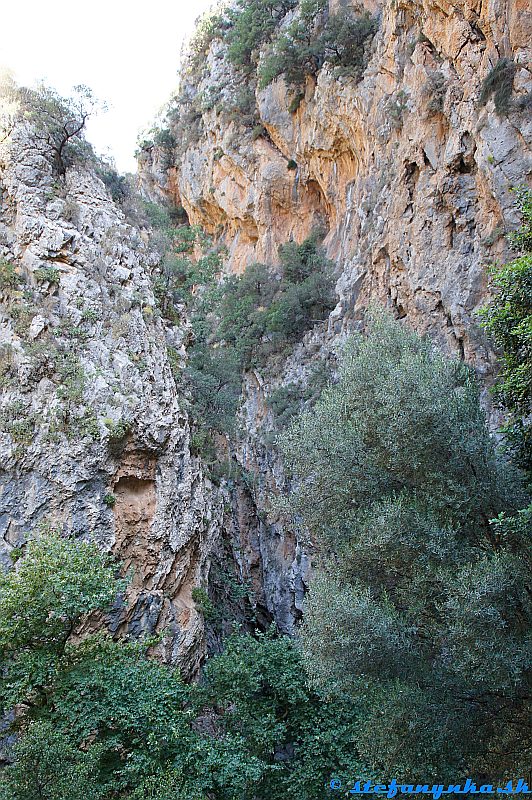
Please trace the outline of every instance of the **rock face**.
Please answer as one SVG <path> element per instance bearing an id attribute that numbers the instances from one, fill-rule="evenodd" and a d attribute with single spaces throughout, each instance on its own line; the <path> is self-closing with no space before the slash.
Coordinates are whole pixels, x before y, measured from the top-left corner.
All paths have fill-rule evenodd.
<path id="1" fill-rule="evenodd" d="M 224 41 L 212 40 L 200 75 L 184 74 L 180 96 L 169 112 L 168 125 L 178 142 L 175 148 L 147 145 L 139 157 L 139 183 L 146 196 L 184 208 L 191 223 L 200 225 L 228 248 L 227 270 L 239 273 L 255 260 L 276 264 L 279 245 L 289 240 L 302 241 L 317 227 L 324 229 L 327 254 L 337 263 L 339 300 L 326 325 L 314 329 L 286 363 L 281 375 L 248 375 L 241 413 L 243 439 L 235 445 L 238 460 L 256 479 L 251 495 L 262 517 L 258 547 L 263 555 L 263 584 L 267 598 L 276 598 L 274 616 L 289 631 L 300 614 L 309 570 L 309 552 L 269 509 L 267 497 L 283 485 L 282 470 L 265 438 L 272 425 L 266 397 L 279 385 L 308 382 L 314 361 L 331 359 L 337 342 L 360 324 L 369 303 L 384 304 L 420 332 L 429 334 L 441 349 L 471 363 L 485 386 L 493 380 L 494 355 L 476 322 L 475 311 L 487 299 L 487 264 L 509 257 L 504 233 L 517 225 L 510 188 L 527 181 L 531 174 L 532 13 L 525 0 L 493 0 L 451 3 L 426 0 L 368 1 L 350 4 L 380 18 L 361 81 L 338 76 L 326 64 L 299 97 L 281 78 L 257 93 L 255 117 L 251 123 L 235 110 L 242 88 L 228 61 Z M 503 58 L 516 65 L 509 113 L 499 113 L 489 92 L 480 102 L 485 80 Z M 331 14 L 347 3 L 329 2 Z"/>
<path id="2" fill-rule="evenodd" d="M 16 285 L 3 287 L 0 335 L 2 357 L 0 557 L 5 568 L 11 564 L 10 550 L 21 546 L 40 523 L 46 522 L 76 535 L 92 535 L 105 548 L 113 551 L 132 575 L 124 608 L 115 608 L 110 629 L 133 634 L 166 631 L 159 651 L 167 660 L 179 660 L 185 670 L 194 671 L 202 658 L 203 619 L 191 599 L 191 588 L 207 581 L 214 541 L 219 534 L 218 495 L 189 451 L 189 428 L 169 362 L 167 345 L 183 360 L 185 328 L 166 329 L 156 315 L 150 275 L 158 259 L 108 196 L 105 187 L 90 169 L 69 168 L 65 184 L 55 182 L 47 155 L 29 128 L 21 123 L 2 147 L 0 158 L 0 259 L 16 267 Z"/>
<path id="3" fill-rule="evenodd" d="M 140 161 L 141 180 L 147 193 L 163 195 L 186 209 L 189 218 L 225 241 L 230 251 L 229 269 L 240 271 L 253 260 L 276 262 L 278 245 L 292 238 L 300 242 L 318 225 L 325 226 L 327 252 L 339 264 L 339 304 L 330 321 L 335 333 L 350 325 L 371 300 L 387 304 L 419 330 L 428 332 L 441 346 L 473 363 L 486 378 L 492 358 L 474 323 L 473 313 L 486 294 L 486 262 L 505 256 L 504 230 L 515 225 L 510 188 L 526 180 L 532 169 L 530 95 L 532 88 L 531 11 L 525 0 L 493 0 L 457 3 L 396 0 L 384 3 L 364 2 L 367 11 L 380 13 L 379 27 L 362 81 L 338 77 L 325 65 L 315 80 L 308 78 L 303 100 L 295 111 L 289 111 L 294 95 L 281 78 L 256 95 L 260 122 L 268 134 L 255 139 L 219 106 L 203 111 L 198 139 L 169 160 L 156 146 L 145 150 Z M 502 117 L 495 112 L 493 97 L 479 105 L 483 80 L 502 57 L 515 62 L 514 110 Z M 231 88 L 222 44 L 216 39 L 208 53 L 207 72 L 197 87 L 186 89 L 202 97 L 219 84 L 223 100 Z M 171 119 L 180 118 L 178 105 Z"/>
<path id="4" fill-rule="evenodd" d="M 181 375 L 186 359 L 187 321 L 172 327 L 160 317 L 151 285 L 160 256 L 150 249 L 148 232 L 132 225 L 112 200 L 91 165 L 69 168 L 63 181 L 55 178 L 46 148 L 29 125 L 20 122 L 0 146 L 0 452 L 0 567 L 10 569 L 13 557 L 42 524 L 55 526 L 65 534 L 91 537 L 117 557 L 130 580 L 125 597 L 112 611 L 107 627 L 114 635 L 163 635 L 156 655 L 180 666 L 185 674 L 196 675 L 208 647 L 217 649 L 220 636 L 236 619 L 245 624 L 250 617 L 267 626 L 275 617 L 284 631 L 293 628 L 293 613 L 290 586 L 283 578 L 275 542 L 271 543 L 267 525 L 260 521 L 249 490 L 241 485 L 213 484 L 199 458 L 191 454 L 191 435 Z M 205 634 L 205 615 L 193 598 L 193 588 L 208 590 L 231 615 Z M 294 556 L 285 547 L 279 556 L 289 571 Z"/>
<path id="5" fill-rule="evenodd" d="M 524 182 L 531 171 L 531 16 L 526 0 L 439 1 L 395 0 L 384 5 L 368 0 L 364 7 L 381 16 L 362 81 L 337 76 L 326 66 L 307 85 L 298 105 L 281 78 L 257 94 L 258 132 L 214 104 L 205 102 L 193 136 L 175 148 L 151 144 L 141 153 L 139 182 L 146 197 L 184 207 L 189 219 L 228 247 L 228 269 L 239 273 L 255 259 L 275 264 L 279 243 L 304 240 L 317 226 L 325 229 L 325 247 L 338 269 L 338 304 L 326 323 L 309 333 L 276 375 L 247 374 L 240 413 L 242 437 L 222 444 L 239 462 L 248 480 L 214 484 L 191 448 L 189 423 L 180 374 L 186 360 L 188 322 L 170 326 L 159 317 L 151 280 L 159 258 L 150 248 L 148 233 L 127 221 L 90 166 L 70 168 L 58 184 L 43 145 L 24 122 L 0 143 L 0 369 L 1 387 L 0 560 L 9 569 L 12 549 L 21 547 L 42 521 L 79 536 L 91 536 L 120 559 L 131 578 L 125 601 L 112 612 L 109 629 L 117 634 L 163 633 L 157 654 L 194 675 L 208 648 L 216 650 L 227 619 L 207 626 L 192 589 L 206 588 L 212 601 L 231 608 L 231 617 L 292 630 L 301 614 L 310 563 L 309 549 L 270 506 L 269 498 L 284 486 L 282 468 L 266 437 L 273 425 L 266 398 L 279 385 L 308 383 L 315 363 L 333 359 L 336 344 L 359 323 L 369 302 L 382 302 L 420 331 L 428 332 L 441 347 L 469 361 L 487 384 L 492 377 L 493 355 L 475 323 L 474 311 L 487 296 L 486 262 L 507 257 L 504 232 L 515 225 L 510 187 Z M 213 40 L 207 56 L 207 72 L 198 85 L 184 86 L 191 97 L 205 96 L 215 87 L 224 102 L 235 89 L 222 42 Z M 514 59 L 514 103 L 508 115 L 497 114 L 492 96 L 480 105 L 482 81 L 501 58 Z"/>

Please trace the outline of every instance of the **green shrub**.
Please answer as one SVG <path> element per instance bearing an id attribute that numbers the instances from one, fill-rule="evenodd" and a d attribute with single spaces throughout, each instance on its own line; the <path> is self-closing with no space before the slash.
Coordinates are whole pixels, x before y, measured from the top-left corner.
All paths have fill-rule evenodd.
<path id="1" fill-rule="evenodd" d="M 292 243 L 279 248 L 282 277 L 261 264 L 250 265 L 242 276 L 230 276 L 217 288 L 212 287 L 200 306 L 196 306 L 193 323 L 195 341 L 189 349 L 189 360 L 185 375 L 192 397 L 192 413 L 199 427 L 225 432 L 233 431 L 240 399 L 243 372 L 253 367 L 264 365 L 271 355 L 285 352 L 319 321 L 324 320 L 335 304 L 334 283 L 331 266 L 318 245 L 316 236 L 299 245 Z"/>
<path id="2" fill-rule="evenodd" d="M 292 100 L 289 105 L 288 109 L 289 113 L 293 114 L 297 112 L 305 96 L 303 93 L 298 93 Z"/>
<path id="3" fill-rule="evenodd" d="M 118 203 L 122 203 L 131 196 L 131 188 L 126 177 L 118 172 L 113 162 L 101 159 L 97 162 L 95 170 L 98 177 L 102 180 L 109 192 L 113 200 Z"/>
<path id="4" fill-rule="evenodd" d="M 122 420 L 115 422 L 111 420 L 105 420 L 105 423 L 108 430 L 108 446 L 110 453 L 116 456 L 121 453 L 125 445 L 125 441 L 131 429 L 131 425 L 128 421 Z"/>
<path id="5" fill-rule="evenodd" d="M 485 105 L 491 97 L 493 97 L 496 112 L 499 116 L 503 116 L 507 115 L 511 108 L 514 78 L 517 70 L 516 64 L 510 59 L 502 57 L 483 80 L 479 102 L 481 106 Z"/>
<path id="6" fill-rule="evenodd" d="M 212 621 L 220 617 L 216 609 L 205 590 L 199 587 L 194 587 L 192 590 L 192 598 L 196 606 L 205 619 L 205 620 Z"/>
<path id="7" fill-rule="evenodd" d="M 154 136 L 154 143 L 158 146 L 162 148 L 170 149 L 175 148 L 176 142 L 175 138 L 170 129 L 166 128 L 162 128 L 157 130 Z"/>
<path id="8" fill-rule="evenodd" d="M 189 350 L 189 358 L 185 373 L 186 383 L 192 394 L 192 414 L 196 424 L 201 428 L 211 429 L 221 432 L 234 432 L 235 419 L 240 399 L 242 378 L 239 355 L 234 348 L 216 347 L 207 339 L 199 339 Z M 211 447 L 204 448 L 211 441 L 208 436 L 197 448 L 205 460 L 215 462 L 216 458 Z M 194 444 L 199 444 L 197 439 Z"/>
<path id="9" fill-rule="evenodd" d="M 35 270 L 33 274 L 38 283 L 48 283 L 51 285 L 55 285 L 59 284 L 60 278 L 60 273 L 58 269 L 54 267 L 49 266 L 47 267 L 43 267 Z"/>
<path id="10" fill-rule="evenodd" d="M 104 496 L 103 500 L 104 504 L 110 508 L 114 507 L 116 503 L 116 497 L 113 493 L 108 493 Z"/>
<path id="11" fill-rule="evenodd" d="M 161 273 L 154 283 L 154 293 L 163 316 L 171 321 L 175 322 L 179 320 L 178 304 L 191 303 L 196 288 L 212 285 L 221 271 L 223 262 L 223 251 L 212 246 L 211 241 L 198 226 L 183 225 L 177 228 L 170 226 L 165 230 L 165 250 L 161 263 Z"/>
<path id="12" fill-rule="evenodd" d="M 60 382 L 58 386 L 57 393 L 60 398 L 74 404 L 82 403 L 86 382 L 85 372 L 79 359 L 73 352 L 63 352 L 57 351 L 56 371 L 59 377 Z"/>
<path id="13" fill-rule="evenodd" d="M 280 429 L 285 428 L 294 418 L 301 411 L 303 402 L 309 397 L 309 390 L 296 383 L 292 383 L 278 388 L 271 393 L 268 398 L 268 404 L 274 415 L 276 426 Z"/>
<path id="14" fill-rule="evenodd" d="M 90 308 L 87 308 L 83 310 L 81 318 L 84 322 L 94 323 L 100 320 L 101 316 L 100 312 Z"/>
<path id="15" fill-rule="evenodd" d="M 422 89 L 422 93 L 426 101 L 427 112 L 431 115 L 441 113 L 443 109 L 447 89 L 445 76 L 439 71 L 435 71 L 429 75 Z"/>
<path id="16" fill-rule="evenodd" d="M 259 124 L 253 128 L 252 133 L 252 140 L 255 141 L 260 138 L 266 136 L 267 132 L 263 125 Z"/>
<path id="17" fill-rule="evenodd" d="M 480 312 L 482 324 L 502 352 L 502 368 L 494 392 L 501 405 L 510 412 L 510 419 L 503 432 L 520 465 L 532 476 L 532 426 L 529 419 L 532 396 L 532 192 L 523 186 L 516 191 L 516 204 L 523 217 L 523 223 L 519 229 L 508 236 L 512 246 L 524 254 L 492 272 L 492 288 L 495 296 Z"/>
<path id="18" fill-rule="evenodd" d="M 81 751 L 68 735 L 55 729 L 51 722 L 36 721 L 28 726 L 23 737 L 17 741 L 12 754 L 14 759 L 0 779 L 0 792 L 5 800 L 66 800 L 104 800 L 104 788 L 96 777 L 98 771 L 100 752 L 98 748 L 89 748 L 88 752 Z"/>
<path id="19" fill-rule="evenodd" d="M 512 248 L 518 251 L 532 252 L 532 190 L 525 186 L 520 186 L 513 189 L 516 197 L 515 202 L 516 209 L 522 216 L 523 222 L 518 230 L 510 233 L 508 237 Z"/>
<path id="20" fill-rule="evenodd" d="M 13 264 L 2 259 L 0 259 L 0 290 L 7 290 L 16 288 L 19 284 L 21 282 Z"/>
<path id="21" fill-rule="evenodd" d="M 8 343 L 0 344 L 0 386 L 8 386 L 16 375 L 16 366 L 14 356 L 14 349 L 12 345 Z"/>
<path id="22" fill-rule="evenodd" d="M 335 304 L 332 264 L 326 260 L 314 237 L 299 245 L 291 243 L 280 248 L 279 253 L 282 275 L 280 279 L 264 265 L 251 265 L 242 276 L 228 280 L 223 286 L 219 309 L 220 321 L 216 335 L 216 339 L 235 346 L 244 367 L 260 363 L 269 355 L 300 339 L 303 334 L 319 321 L 324 319 Z"/>
<path id="23" fill-rule="evenodd" d="M 408 108 L 408 96 L 406 92 L 401 90 L 388 98 L 386 102 L 385 108 L 387 116 L 391 122 L 393 128 L 398 130 L 402 128 L 404 119 L 404 115 Z"/>
<path id="24" fill-rule="evenodd" d="M 10 558 L 13 563 L 17 563 L 17 562 L 23 555 L 23 549 L 20 547 L 14 547 L 10 550 L 9 554 Z"/>
<path id="25" fill-rule="evenodd" d="M 329 16 L 321 26 L 316 27 L 316 15 L 321 12 L 321 4 L 314 6 L 305 15 L 304 10 L 273 43 L 270 51 L 259 66 L 259 87 L 264 88 L 281 74 L 288 85 L 303 87 L 307 75 L 316 75 L 325 63 L 333 67 L 338 76 L 347 76 L 359 81 L 367 64 L 367 46 L 377 29 L 377 20 L 368 15 L 354 16 L 351 11 L 344 9 L 335 14 Z M 294 111 L 298 109 L 298 103 L 296 98 Z"/>
<path id="26" fill-rule="evenodd" d="M 271 40 L 281 19 L 292 9 L 297 5 L 297 0 L 238 0 L 236 7 L 227 11 L 227 21 L 229 28 L 226 37 L 228 45 L 228 58 L 233 65 L 250 70 L 255 66 L 261 46 Z"/>
<path id="27" fill-rule="evenodd" d="M 7 426 L 7 431 L 16 443 L 22 445 L 27 446 L 31 445 L 35 437 L 35 417 L 31 414 L 23 419 L 16 419 L 10 422 Z"/>
<path id="28" fill-rule="evenodd" d="M 294 159 L 290 159 L 287 163 L 287 169 L 293 171 L 298 169 L 298 165 L 296 161 Z"/>

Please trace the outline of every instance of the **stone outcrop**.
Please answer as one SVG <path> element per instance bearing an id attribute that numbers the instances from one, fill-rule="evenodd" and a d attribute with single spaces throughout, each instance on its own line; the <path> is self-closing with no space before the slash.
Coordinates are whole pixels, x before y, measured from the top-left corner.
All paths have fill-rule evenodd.
<path id="1" fill-rule="evenodd" d="M 487 293 L 487 263 L 508 257 L 504 232 L 516 225 L 510 188 L 527 180 L 531 172 L 531 16 L 526 0 L 395 0 L 383 4 L 369 0 L 363 5 L 380 19 L 361 81 L 339 76 L 325 65 L 297 102 L 281 78 L 256 95 L 259 125 L 252 127 L 226 108 L 236 87 L 221 40 L 212 41 L 200 83 L 184 83 L 189 96 L 207 96 L 215 87 L 222 103 L 205 103 L 194 133 L 175 147 L 147 145 L 140 155 L 139 185 L 146 198 L 184 208 L 191 223 L 200 225 L 228 250 L 227 270 L 241 272 L 254 260 L 275 264 L 280 243 L 303 240 L 318 227 L 325 232 L 324 246 L 336 265 L 338 304 L 325 323 L 314 328 L 275 372 L 246 374 L 240 413 L 240 438 L 218 443 L 221 455 L 236 458 L 246 479 L 213 481 L 192 448 L 186 396 L 181 378 L 189 336 L 188 321 L 171 325 L 159 315 L 151 281 L 160 257 L 151 247 L 149 231 L 132 223 L 112 200 L 91 165 L 70 167 L 58 182 L 44 147 L 28 124 L 20 121 L 0 143 L 0 262 L 15 267 L 16 277 L 3 281 L 0 314 L 0 558 L 3 568 L 11 568 L 12 554 L 44 521 L 77 536 L 91 536 L 120 559 L 130 579 L 125 597 L 113 610 L 107 625 L 115 635 L 162 633 L 157 655 L 195 675 L 208 649 L 214 651 L 233 620 L 292 631 L 301 615 L 312 551 L 270 501 L 286 485 L 280 462 L 269 442 L 274 420 L 266 399 L 280 385 L 309 383 L 316 363 L 334 362 L 338 343 L 361 322 L 370 302 L 383 303 L 446 350 L 470 362 L 487 385 L 493 378 L 494 357 L 474 318 Z M 492 96 L 480 105 L 482 81 L 502 57 L 515 63 L 513 106 L 507 115 L 497 114 Z M 222 616 L 211 620 L 192 595 L 195 588 L 203 588 Z M 177 136 L 180 109 L 178 104 L 168 126 Z"/>
<path id="2" fill-rule="evenodd" d="M 188 421 L 168 358 L 168 345 L 183 363 L 186 327 L 166 329 L 157 316 L 150 275 L 159 258 L 145 243 L 145 234 L 130 226 L 90 167 L 70 167 L 64 184 L 54 178 L 46 153 L 27 125 L 21 123 L 3 144 L 0 159 L 0 259 L 16 268 L 17 286 L 3 288 L 0 333 L 2 358 L 0 512 L 0 555 L 5 569 L 11 565 L 10 550 L 21 547 L 43 521 L 77 536 L 91 536 L 120 559 L 131 578 L 123 607 L 113 609 L 111 630 L 131 634 L 164 633 L 159 654 L 193 673 L 203 657 L 203 619 L 191 598 L 192 588 L 207 581 L 214 541 L 219 535 L 218 493 L 190 453 Z"/>

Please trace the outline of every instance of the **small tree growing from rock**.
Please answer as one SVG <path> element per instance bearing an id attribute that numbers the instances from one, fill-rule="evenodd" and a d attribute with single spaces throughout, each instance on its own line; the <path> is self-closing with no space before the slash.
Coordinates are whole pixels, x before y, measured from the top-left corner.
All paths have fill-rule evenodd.
<path id="1" fill-rule="evenodd" d="M 29 121 L 34 128 L 36 139 L 43 143 L 52 161 L 54 173 L 58 177 L 63 177 L 68 167 L 76 161 L 85 160 L 91 153 L 91 148 L 84 138 L 84 133 L 89 118 L 99 110 L 105 110 L 105 106 L 97 101 L 89 88 L 83 85 L 76 86 L 71 97 L 63 98 L 52 89 L 42 85 L 36 89 L 23 88 L 19 91 L 23 117 Z"/>

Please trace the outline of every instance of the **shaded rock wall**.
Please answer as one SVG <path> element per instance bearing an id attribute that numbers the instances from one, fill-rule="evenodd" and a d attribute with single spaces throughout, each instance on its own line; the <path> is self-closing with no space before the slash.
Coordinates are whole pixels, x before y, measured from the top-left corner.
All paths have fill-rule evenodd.
<path id="1" fill-rule="evenodd" d="M 133 634 L 165 632 L 159 654 L 193 673 L 203 656 L 203 618 L 191 600 L 191 589 L 207 581 L 214 541 L 220 536 L 219 494 L 190 453 L 188 421 L 168 359 L 167 345 L 171 345 L 183 362 L 186 327 L 166 329 L 156 312 L 150 275 L 159 258 L 145 243 L 146 235 L 128 223 L 90 167 L 68 169 L 65 184 L 54 179 L 46 152 L 23 122 L 0 147 L 0 258 L 16 267 L 17 286 L 3 287 L 0 314 L 0 345 L 3 361 L 0 407 L 0 558 L 5 569 L 11 567 L 10 550 L 21 547 L 43 521 L 78 536 L 91 536 L 121 559 L 131 579 L 124 606 L 114 608 L 110 630 Z"/>

